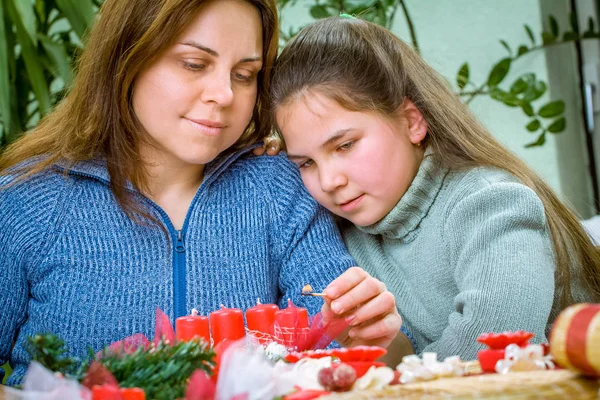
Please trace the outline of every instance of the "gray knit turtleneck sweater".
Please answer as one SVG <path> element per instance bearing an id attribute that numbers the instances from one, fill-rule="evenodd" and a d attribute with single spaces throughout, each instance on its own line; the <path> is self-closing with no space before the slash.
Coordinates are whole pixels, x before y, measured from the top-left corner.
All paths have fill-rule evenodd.
<path id="1" fill-rule="evenodd" d="M 439 357 L 459 355 L 464 359 L 474 359 L 481 347 L 475 340 L 482 333 L 524 329 L 535 333 L 537 342 L 545 340 L 545 330 L 553 303 L 555 263 L 543 205 L 535 192 L 507 172 L 483 167 L 457 171 L 440 168 L 429 151 L 422 163 L 414 182 L 393 210 L 382 220 L 371 226 L 345 228 L 344 237 L 352 255 L 359 265 L 386 283 L 390 291 L 394 294 L 406 328 L 412 333 L 416 343 L 416 353 L 437 352 Z"/>

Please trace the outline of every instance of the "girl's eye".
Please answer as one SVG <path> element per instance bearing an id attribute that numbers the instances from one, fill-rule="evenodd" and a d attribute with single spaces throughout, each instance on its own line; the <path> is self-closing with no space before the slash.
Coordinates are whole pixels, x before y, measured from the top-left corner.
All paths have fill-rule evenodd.
<path id="1" fill-rule="evenodd" d="M 342 144 L 338 147 L 338 151 L 339 150 L 343 151 L 351 149 L 355 143 L 355 141 L 349 141 Z"/>
<path id="2" fill-rule="evenodd" d="M 185 68 L 192 71 L 199 71 L 207 67 L 206 66 L 205 64 L 186 62 L 188 61 L 183 61 L 182 63 L 184 67 Z"/>
<path id="3" fill-rule="evenodd" d="M 298 167 L 302 169 L 303 168 L 307 168 L 313 165 L 314 163 L 314 161 L 312 160 L 307 160 L 298 164 Z"/>

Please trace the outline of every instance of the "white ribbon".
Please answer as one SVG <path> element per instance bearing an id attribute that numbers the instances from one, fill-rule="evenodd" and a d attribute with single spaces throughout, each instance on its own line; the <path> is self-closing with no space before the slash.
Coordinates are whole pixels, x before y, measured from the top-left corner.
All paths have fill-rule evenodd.
<path id="1" fill-rule="evenodd" d="M 552 357 L 549 355 L 544 357 L 544 348 L 540 345 L 529 345 L 524 348 L 522 348 L 515 344 L 509 344 L 505 350 L 505 358 L 498 361 L 495 367 L 496 372 L 500 374 L 505 374 L 511 371 L 526 371 L 550 369 L 554 369 L 555 365 L 552 361 Z"/>
<path id="2" fill-rule="evenodd" d="M 415 355 L 405 356 L 400 364 L 396 368 L 401 374 L 400 383 L 409 383 L 417 381 L 423 381 L 435 379 L 442 377 L 461 376 L 465 375 L 465 370 L 458 356 L 447 357 L 442 363 L 437 360 L 437 353 L 426 353 L 422 354 L 422 359 Z"/>

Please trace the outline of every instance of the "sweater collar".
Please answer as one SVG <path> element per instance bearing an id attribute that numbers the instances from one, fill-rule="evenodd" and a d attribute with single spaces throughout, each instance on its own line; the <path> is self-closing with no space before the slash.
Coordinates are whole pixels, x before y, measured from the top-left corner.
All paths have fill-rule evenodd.
<path id="1" fill-rule="evenodd" d="M 400 239 L 404 238 L 416 229 L 427 214 L 440 190 L 449 169 L 440 166 L 432 151 L 428 148 L 422 161 L 416 176 L 406 192 L 394 208 L 381 220 L 371 225 L 362 227 L 357 226 L 358 229 L 366 233 L 376 235 L 381 235 L 388 238 L 396 239 Z"/>
<path id="2" fill-rule="evenodd" d="M 95 159 L 81 161 L 74 164 L 64 160 L 58 161 L 57 166 L 69 174 L 81 175 L 93 178 L 110 185 L 110 176 L 108 172 L 105 159 L 99 158 Z M 260 142 L 244 149 L 233 152 L 227 152 L 218 156 L 212 161 L 205 166 L 203 184 L 206 184 L 217 178 L 231 163 L 248 153 L 253 149 L 262 145 Z M 133 185 L 128 181 L 126 185 L 127 189 L 136 191 Z"/>

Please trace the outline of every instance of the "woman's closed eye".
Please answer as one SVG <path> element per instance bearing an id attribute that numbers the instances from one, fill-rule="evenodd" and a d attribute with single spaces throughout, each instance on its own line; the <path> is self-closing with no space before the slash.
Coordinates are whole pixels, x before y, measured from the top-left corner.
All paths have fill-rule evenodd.
<path id="1" fill-rule="evenodd" d="M 247 73 L 249 72 L 244 73 L 238 72 L 236 72 L 232 74 L 236 80 L 241 83 L 245 83 L 247 84 L 251 83 L 255 80 L 256 74 L 254 73 Z"/>
<path id="2" fill-rule="evenodd" d="M 191 71 L 198 71 L 202 70 L 206 68 L 206 64 L 202 63 L 191 62 L 187 61 L 182 61 L 182 63 L 183 67 Z"/>

